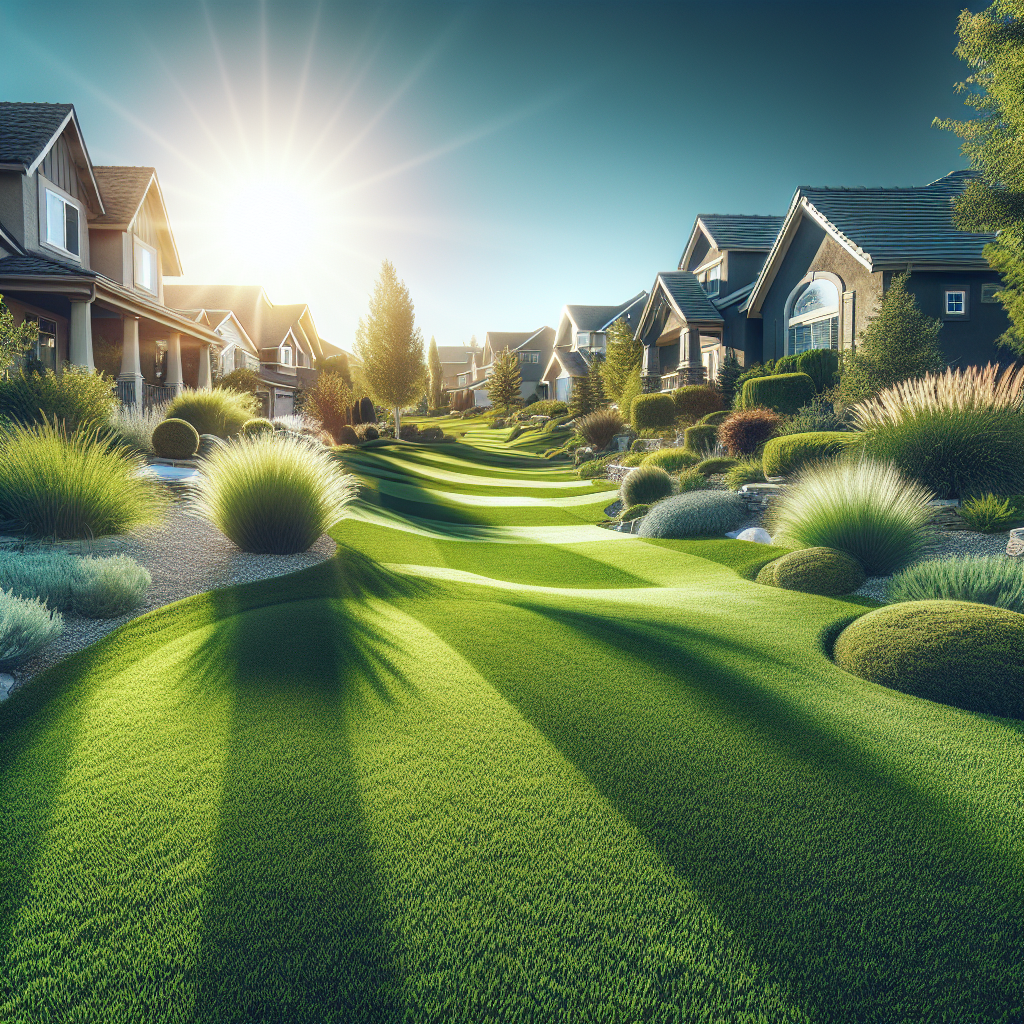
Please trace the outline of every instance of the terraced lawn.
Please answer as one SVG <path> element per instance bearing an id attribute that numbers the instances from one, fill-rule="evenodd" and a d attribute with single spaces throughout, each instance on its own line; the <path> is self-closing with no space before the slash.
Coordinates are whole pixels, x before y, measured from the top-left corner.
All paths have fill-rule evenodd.
<path id="1" fill-rule="evenodd" d="M 865 683 L 836 669 L 823 652 L 830 636 L 864 606 L 760 587 L 747 580 L 769 556 L 764 547 L 731 541 L 648 542 L 593 527 L 612 495 L 522 451 L 509 452 L 478 427 L 451 446 L 377 445 L 345 457 L 366 483 L 364 501 L 337 531 L 338 558 L 292 577 L 202 595 L 135 620 L 1 705 L 3 859 L 0 870 L 1 1019 L 47 1021 L 1021 1021 L 1024 986 L 1024 724 L 935 705 Z"/>

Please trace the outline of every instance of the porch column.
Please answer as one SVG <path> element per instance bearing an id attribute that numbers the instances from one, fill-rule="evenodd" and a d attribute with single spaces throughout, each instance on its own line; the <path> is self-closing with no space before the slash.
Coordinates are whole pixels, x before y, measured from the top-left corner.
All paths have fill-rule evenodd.
<path id="1" fill-rule="evenodd" d="M 167 368 L 167 376 L 164 384 L 172 390 L 172 396 L 180 394 L 184 387 L 181 360 L 180 333 L 173 332 L 168 335 Z"/>
<path id="2" fill-rule="evenodd" d="M 641 393 L 658 393 L 661 389 L 660 354 L 656 344 L 644 344 L 640 375 Z"/>
<path id="3" fill-rule="evenodd" d="M 139 318 L 132 316 L 123 316 L 123 341 L 121 370 L 117 378 L 118 395 L 124 405 L 142 404 L 143 390 L 144 380 L 141 370 L 139 346 Z"/>
<path id="4" fill-rule="evenodd" d="M 199 361 L 197 386 L 199 389 L 210 390 L 212 385 L 212 379 L 210 355 L 210 345 L 207 343 L 201 343 L 199 353 Z"/>
<path id="5" fill-rule="evenodd" d="M 71 299 L 71 313 L 69 329 L 69 362 L 73 365 L 95 370 L 91 325 L 91 300 L 79 300 Z"/>
<path id="6" fill-rule="evenodd" d="M 694 327 L 690 327 L 685 329 L 681 342 L 679 375 L 687 385 L 699 385 L 705 383 L 705 370 L 702 359 L 699 329 Z"/>

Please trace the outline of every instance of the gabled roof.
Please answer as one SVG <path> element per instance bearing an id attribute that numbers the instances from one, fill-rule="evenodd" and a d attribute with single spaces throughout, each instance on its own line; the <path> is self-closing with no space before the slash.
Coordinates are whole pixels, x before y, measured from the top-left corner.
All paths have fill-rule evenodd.
<path id="1" fill-rule="evenodd" d="M 955 171 L 924 186 L 891 188 L 834 188 L 801 186 L 796 190 L 784 224 L 753 288 L 749 310 L 757 312 L 801 221 L 806 215 L 816 222 L 869 271 L 906 266 L 947 266 L 988 268 L 982 249 L 995 238 L 995 234 L 958 231 L 952 223 L 953 202 L 976 173 L 968 170 Z"/>
<path id="2" fill-rule="evenodd" d="M 700 235 L 704 235 L 712 246 L 719 251 L 769 251 L 773 244 L 785 220 L 783 216 L 768 215 L 710 214 L 700 214 L 696 219 L 687 245 L 677 268 L 683 271 L 689 262 Z"/>
<path id="3" fill-rule="evenodd" d="M 479 354 L 479 360 L 478 365 L 483 369 L 490 367 L 498 353 L 507 349 L 517 351 L 528 344 L 540 344 L 546 346 L 552 344 L 556 333 L 549 327 L 545 326 L 530 332 L 487 332 L 483 349 Z"/>
<path id="4" fill-rule="evenodd" d="M 589 364 L 579 351 L 555 350 L 553 353 L 553 358 L 557 360 L 561 368 L 572 377 L 583 377 L 589 375 Z"/>
<path id="5" fill-rule="evenodd" d="M 16 277 L 32 277 L 73 276 L 83 278 L 99 278 L 97 273 L 74 264 L 33 254 L 14 255 L 0 259 L 0 278 L 7 276 Z"/>
<path id="6" fill-rule="evenodd" d="M 574 325 L 577 331 L 603 331 L 620 318 L 637 321 L 647 297 L 646 291 L 642 291 L 617 306 L 565 305 L 565 313 Z"/>
<path id="7" fill-rule="evenodd" d="M 681 317 L 688 322 L 723 322 L 723 318 L 704 290 L 694 274 L 686 271 L 659 272 L 652 294 L 652 298 L 660 285 L 666 295 Z"/>
<path id="8" fill-rule="evenodd" d="M 0 247 L 3 247 L 9 253 L 17 255 L 26 255 L 27 251 L 14 235 L 0 223 Z"/>

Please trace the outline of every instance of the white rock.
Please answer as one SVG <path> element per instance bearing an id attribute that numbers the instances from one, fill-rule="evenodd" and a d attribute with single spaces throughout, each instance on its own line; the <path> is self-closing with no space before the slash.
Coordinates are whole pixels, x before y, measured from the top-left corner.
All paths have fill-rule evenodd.
<path id="1" fill-rule="evenodd" d="M 762 528 L 758 527 L 752 527 L 739 532 L 736 539 L 751 542 L 763 544 L 772 544 L 772 539 L 770 534 Z"/>

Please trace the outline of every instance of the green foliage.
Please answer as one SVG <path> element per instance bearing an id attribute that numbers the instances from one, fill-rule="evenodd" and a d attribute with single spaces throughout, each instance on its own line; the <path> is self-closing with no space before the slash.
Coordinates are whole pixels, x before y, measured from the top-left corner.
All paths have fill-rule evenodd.
<path id="1" fill-rule="evenodd" d="M 431 408 L 437 408 L 442 404 L 444 389 L 444 380 L 443 367 L 439 355 L 435 338 L 431 336 L 428 348 L 427 362 L 428 384 L 428 400 Z"/>
<path id="2" fill-rule="evenodd" d="M 737 528 L 746 516 L 746 506 L 740 497 L 729 492 L 708 489 L 689 492 L 665 499 L 657 504 L 644 519 L 639 530 L 639 536 L 649 538 L 679 538 L 705 536 L 720 536 Z"/>
<path id="3" fill-rule="evenodd" d="M 624 419 L 628 422 L 633 423 L 633 402 L 641 393 L 640 372 L 638 368 L 628 377 L 617 402 Z"/>
<path id="4" fill-rule="evenodd" d="M 350 390 L 353 386 L 352 373 L 348 355 L 342 351 L 334 355 L 328 356 L 317 361 L 317 369 L 323 372 L 340 376 Z"/>
<path id="5" fill-rule="evenodd" d="M 566 403 L 556 400 L 539 400 L 529 405 L 528 415 L 546 415 L 552 417 L 565 417 L 568 413 L 568 407 Z"/>
<path id="6" fill-rule="evenodd" d="M 781 424 L 778 431 L 780 435 L 823 432 L 851 431 L 850 412 L 844 407 L 837 408 L 835 404 L 823 395 L 818 395 Z"/>
<path id="7" fill-rule="evenodd" d="M 989 605 L 1024 614 L 1024 560 L 1003 555 L 983 556 L 954 556 L 920 562 L 903 570 L 888 581 L 886 588 L 886 599 L 892 603 L 929 600 L 949 600 L 964 601 Z"/>
<path id="8" fill-rule="evenodd" d="M 665 469 L 657 465 L 645 463 L 627 473 L 620 486 L 620 497 L 625 508 L 639 504 L 653 505 L 673 493 L 672 478 Z"/>
<path id="9" fill-rule="evenodd" d="M 198 434 L 210 434 L 226 439 L 237 434 L 245 423 L 256 413 L 258 405 L 254 395 L 222 388 L 208 391 L 186 389 L 168 404 L 166 412 L 167 417 L 185 420 L 193 425 Z"/>
<path id="10" fill-rule="evenodd" d="M 832 388 L 838 383 L 840 364 L 840 357 L 837 351 L 830 349 L 812 349 L 801 354 L 795 358 L 794 370 L 808 375 L 812 379 L 816 392 L 820 393 Z M 776 364 L 776 373 L 783 372 Z"/>
<path id="11" fill-rule="evenodd" d="M 522 381 L 518 357 L 514 352 L 506 348 L 494 359 L 492 371 L 486 382 L 486 390 L 494 407 L 508 411 L 520 405 Z"/>
<path id="12" fill-rule="evenodd" d="M 631 421 L 637 431 L 660 428 L 671 427 L 675 420 L 676 412 L 675 404 L 671 395 L 657 393 L 638 395 L 633 402 L 631 410 Z"/>
<path id="13" fill-rule="evenodd" d="M 730 407 L 735 397 L 738 381 L 742 373 L 738 360 L 732 350 L 728 350 L 727 355 L 720 366 L 715 385 L 722 398 L 724 406 Z"/>
<path id="14" fill-rule="evenodd" d="M 735 411 L 718 426 L 716 434 L 718 443 L 724 446 L 732 457 L 751 456 L 760 450 L 776 433 L 782 422 L 782 417 L 775 411 L 767 408 L 751 407 Z"/>
<path id="15" fill-rule="evenodd" d="M 112 411 L 116 403 L 111 379 L 83 368 L 67 365 L 59 375 L 50 370 L 39 373 L 18 373 L 0 381 L 0 416 L 22 424 L 49 422 L 62 422 L 71 433 L 81 428 L 100 427 L 109 423 Z"/>
<path id="16" fill-rule="evenodd" d="M 714 426 L 716 427 L 732 414 L 733 410 L 729 408 L 711 412 L 700 418 L 696 425 L 699 426 Z"/>
<path id="17" fill-rule="evenodd" d="M 224 374 L 219 380 L 216 387 L 220 389 L 228 390 L 240 393 L 255 394 L 260 391 L 268 391 L 268 385 L 263 382 L 258 372 L 250 368 L 242 367 Z"/>
<path id="18" fill-rule="evenodd" d="M 0 671 L 6 671 L 14 667 L 20 662 L 36 653 L 62 633 L 64 626 L 62 616 L 57 612 L 51 612 L 41 601 L 18 597 L 0 590 Z"/>
<path id="19" fill-rule="evenodd" d="M 573 379 L 569 407 L 571 413 L 575 416 L 581 416 L 589 414 L 599 409 L 607 403 L 601 376 L 601 364 L 597 355 L 591 357 L 587 375 Z"/>
<path id="20" fill-rule="evenodd" d="M 863 439 L 860 435 L 848 432 L 823 432 L 790 434 L 772 438 L 765 444 L 762 462 L 765 474 L 772 477 L 785 476 L 800 470 L 811 463 L 839 457 L 844 453 L 862 444 Z"/>
<path id="21" fill-rule="evenodd" d="M 677 486 L 678 493 L 685 493 L 697 490 L 703 490 L 709 488 L 711 484 L 706 474 L 697 467 L 687 468 L 682 470 L 677 478 L 678 485 Z"/>
<path id="22" fill-rule="evenodd" d="M 713 450 L 717 445 L 718 427 L 712 424 L 700 424 L 686 428 L 684 432 L 684 448 L 690 452 L 702 454 Z"/>
<path id="23" fill-rule="evenodd" d="M 743 409 L 750 409 L 760 407 L 771 409 L 783 415 L 791 415 L 814 398 L 815 388 L 813 380 L 806 373 L 785 373 L 750 379 L 743 386 L 741 396 Z"/>
<path id="24" fill-rule="evenodd" d="M 207 459 L 192 500 L 192 512 L 212 523 L 243 551 L 273 554 L 292 554 L 308 550 L 325 532 L 343 519 L 346 507 L 358 493 L 355 481 L 331 455 L 300 438 L 261 435 L 240 438 L 214 451 Z"/>
<path id="25" fill-rule="evenodd" d="M 265 418 L 257 417 L 246 421 L 239 434 L 243 436 L 252 436 L 263 433 L 273 433 L 275 429 L 275 425 L 269 420 Z"/>
<path id="26" fill-rule="evenodd" d="M 722 410 L 723 404 L 721 394 L 712 388 L 704 385 L 691 385 L 681 387 L 672 393 L 676 411 L 676 415 L 693 421 L 700 420 L 705 416 Z"/>
<path id="27" fill-rule="evenodd" d="M 368 422 L 363 422 L 356 426 L 354 430 L 360 442 L 377 440 L 380 436 L 379 432 L 375 424 Z"/>
<path id="28" fill-rule="evenodd" d="M 772 563 L 771 585 L 784 589 L 825 596 L 840 596 L 854 592 L 864 584 L 866 577 L 863 569 L 858 561 L 845 552 L 826 547 L 811 547 L 787 553 Z"/>
<path id="29" fill-rule="evenodd" d="M 712 457 L 701 461 L 695 468 L 699 472 L 707 477 L 726 473 L 737 466 L 740 462 L 736 458 L 728 457 Z"/>
<path id="30" fill-rule="evenodd" d="M 152 445 L 154 454 L 161 458 L 176 460 L 190 460 L 197 452 L 199 445 L 199 434 L 191 423 L 179 418 L 168 418 L 157 424 L 152 433 Z"/>
<path id="31" fill-rule="evenodd" d="M 628 419 L 629 410 L 623 407 L 623 397 L 631 386 L 634 378 L 638 383 L 643 351 L 642 342 L 634 338 L 628 323 L 620 318 L 608 327 L 606 339 L 607 358 L 600 369 L 605 393 L 612 402 L 618 403 L 623 416 Z"/>
<path id="32" fill-rule="evenodd" d="M 601 458 L 591 458 L 579 465 L 577 472 L 578 479 L 592 479 L 604 476 L 608 465 L 614 456 L 609 455 Z"/>
<path id="33" fill-rule="evenodd" d="M 759 571 L 756 577 L 755 581 L 758 585 L 775 587 L 775 576 L 778 559 L 778 557 L 763 566 Z"/>
<path id="34" fill-rule="evenodd" d="M 146 456 L 154 454 L 152 439 L 153 431 L 164 419 L 164 406 L 155 406 L 144 410 L 138 403 L 127 406 L 116 403 L 110 413 L 110 419 L 104 432 L 115 444 L 120 445 L 134 453 Z"/>
<path id="35" fill-rule="evenodd" d="M 700 455 L 683 447 L 665 447 L 643 454 L 643 463 L 647 465 L 658 466 L 670 473 L 695 466 L 700 460 Z"/>
<path id="36" fill-rule="evenodd" d="M 745 369 L 735 378 L 733 398 L 733 408 L 739 409 L 743 407 L 743 388 L 747 381 L 771 375 L 775 364 L 775 360 L 768 360 L 765 364 L 755 363 Z"/>
<path id="37" fill-rule="evenodd" d="M 30 321 L 26 321 L 16 327 L 13 315 L 3 301 L 3 295 L 0 293 L 0 376 L 5 376 L 15 361 L 25 355 L 38 339 L 38 325 Z"/>
<path id="38" fill-rule="evenodd" d="M 638 504 L 623 509 L 618 516 L 619 521 L 630 522 L 647 514 L 651 506 L 647 504 Z"/>
<path id="39" fill-rule="evenodd" d="M 725 473 L 725 482 L 731 491 L 739 491 L 745 484 L 765 482 L 766 477 L 763 469 L 762 460 L 756 457 L 748 457 L 741 459 L 735 460 L 734 465 Z"/>
<path id="40" fill-rule="evenodd" d="M 800 355 L 787 355 L 776 360 L 773 370 L 773 375 L 794 373 L 798 371 L 797 363 Z"/>
<path id="41" fill-rule="evenodd" d="M 626 467 L 637 467 L 645 461 L 645 453 L 638 451 L 631 451 L 616 460 L 619 465 Z"/>
<path id="42" fill-rule="evenodd" d="M 835 662 L 846 671 L 870 681 L 918 697 L 975 712 L 1018 718 L 1024 717 L 1024 690 L 1021 671 L 1021 652 L 1024 648 L 1024 614 L 986 605 L 960 601 L 928 600 L 902 603 L 879 608 L 854 621 L 839 635 L 834 648 Z"/>
<path id="43" fill-rule="evenodd" d="M 614 436 L 620 433 L 623 428 L 623 422 L 618 411 L 608 408 L 597 410 L 579 418 L 576 423 L 577 429 L 582 433 L 588 444 L 592 445 L 598 450 L 606 448 L 611 442 Z"/>
<path id="44" fill-rule="evenodd" d="M 856 559 L 870 576 L 887 575 L 902 568 L 926 552 L 932 541 L 930 492 L 918 483 L 908 479 L 892 466 L 863 459 L 855 462 L 833 461 L 811 465 L 775 499 L 769 514 L 770 530 L 779 544 L 795 547 L 828 547 L 842 551 Z"/>
<path id="45" fill-rule="evenodd" d="M 970 498 L 964 501 L 959 510 L 959 515 L 972 530 L 988 533 L 1002 532 L 1022 519 L 1022 509 L 1008 498 L 988 494 L 983 496 Z"/>
<path id="46" fill-rule="evenodd" d="M 321 371 L 312 387 L 307 391 L 303 411 L 319 428 L 328 433 L 338 444 L 342 428 L 349 425 L 349 421 L 352 417 L 352 410 L 350 405 L 352 394 L 341 375 Z M 360 402 L 360 413 L 364 412 Z M 371 412 L 370 419 L 375 415 Z"/>

